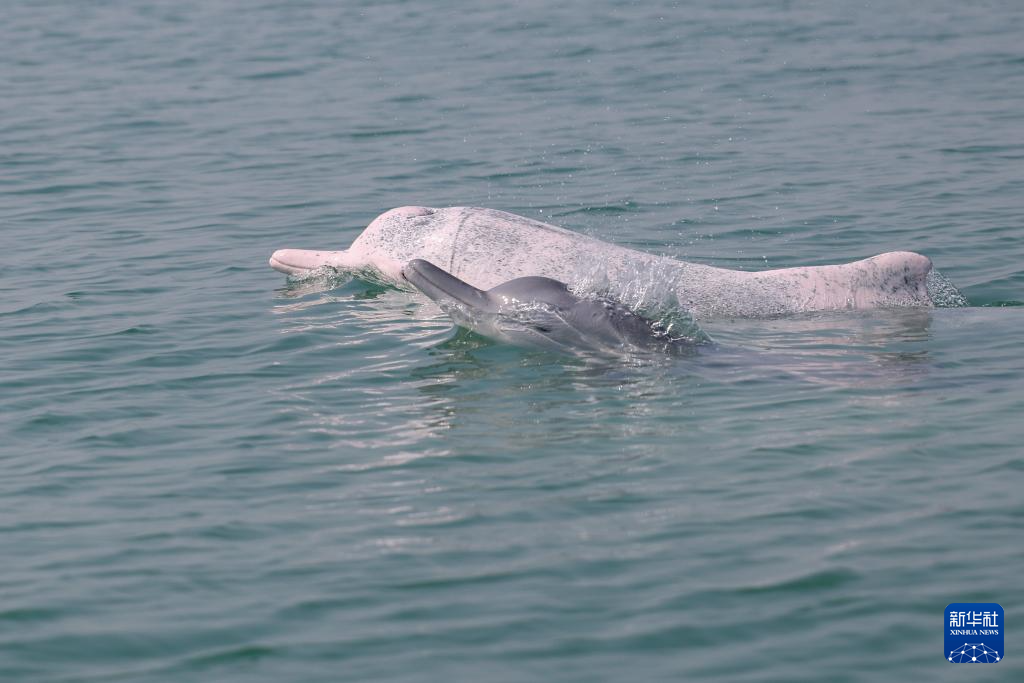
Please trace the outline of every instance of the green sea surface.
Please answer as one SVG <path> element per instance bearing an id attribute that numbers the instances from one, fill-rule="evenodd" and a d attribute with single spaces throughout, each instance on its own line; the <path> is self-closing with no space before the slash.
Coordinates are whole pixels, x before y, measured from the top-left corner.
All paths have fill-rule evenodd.
<path id="1" fill-rule="evenodd" d="M 161 2 L 3 2 L 0 50 L 0 680 L 16 682 L 315 681 L 1024 681 L 1024 293 L 1024 7 L 1019 3 L 562 2 Z M 266 265 L 277 247 L 344 248 L 381 211 L 408 204 L 486 206 L 537 218 L 618 244 L 723 267 L 749 269 L 843 262 L 903 248 L 926 253 L 970 301 L 970 307 L 846 312 L 702 323 L 716 343 L 679 358 L 586 360 L 497 344 L 460 330 L 421 296 L 343 277 L 290 281 Z M 967 670 L 944 659 L 943 608 L 950 602 L 999 602 L 1007 612 L 1004 660 Z"/>

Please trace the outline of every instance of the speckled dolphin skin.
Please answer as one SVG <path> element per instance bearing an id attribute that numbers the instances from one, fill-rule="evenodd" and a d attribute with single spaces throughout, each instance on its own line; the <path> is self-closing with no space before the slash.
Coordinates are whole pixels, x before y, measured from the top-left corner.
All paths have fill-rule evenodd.
<path id="1" fill-rule="evenodd" d="M 467 207 L 435 208 L 411 206 L 396 208 L 378 216 L 345 251 L 284 249 L 274 252 L 269 264 L 278 271 L 296 275 L 323 267 L 354 272 L 375 271 L 384 279 L 401 287 L 403 265 L 414 259 L 428 260 L 473 286 L 485 290 L 521 276 L 544 276 L 572 285 L 597 281 L 614 293 L 642 279 L 670 287 L 680 304 L 696 318 L 725 317 L 760 317 L 801 312 L 888 307 L 932 307 L 925 280 L 932 266 L 929 258 L 913 252 L 890 252 L 852 263 L 748 272 L 723 269 L 632 250 L 528 218 L 492 209 Z"/>

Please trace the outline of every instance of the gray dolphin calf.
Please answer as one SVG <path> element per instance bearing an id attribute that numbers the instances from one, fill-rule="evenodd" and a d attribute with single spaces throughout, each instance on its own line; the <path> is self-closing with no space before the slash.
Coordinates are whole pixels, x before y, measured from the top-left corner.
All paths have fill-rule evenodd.
<path id="1" fill-rule="evenodd" d="M 435 302 L 458 324 L 490 338 L 521 345 L 560 351 L 588 350 L 593 351 L 624 351 L 637 350 L 676 353 L 692 348 L 693 344 L 707 339 L 695 324 L 687 336 L 675 336 L 655 322 L 635 313 L 625 306 L 611 299 L 594 297 L 581 298 L 573 294 L 565 283 L 543 276 L 519 277 L 484 291 L 472 286 L 426 260 L 414 258 L 402 268 L 401 275 L 406 281 Z"/>

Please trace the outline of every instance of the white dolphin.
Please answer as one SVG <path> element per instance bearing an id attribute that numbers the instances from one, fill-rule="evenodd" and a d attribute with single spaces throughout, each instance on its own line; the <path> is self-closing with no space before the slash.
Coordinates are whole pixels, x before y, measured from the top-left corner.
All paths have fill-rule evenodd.
<path id="1" fill-rule="evenodd" d="M 760 317 L 801 312 L 888 307 L 933 307 L 925 280 L 932 267 L 930 259 L 914 252 L 890 252 L 852 263 L 755 271 L 738 271 L 691 263 L 626 248 L 528 218 L 496 210 L 470 207 L 434 208 L 412 206 L 393 209 L 377 217 L 345 251 L 282 249 L 273 253 L 269 264 L 278 271 L 295 275 L 326 267 L 354 273 L 369 273 L 397 286 L 403 286 L 402 269 L 411 259 L 428 260 L 476 288 L 486 290 L 512 279 L 528 276 L 543 276 L 574 285 L 597 282 L 613 292 L 621 292 L 639 279 L 668 287 L 683 308 L 696 318 L 723 317 Z"/>

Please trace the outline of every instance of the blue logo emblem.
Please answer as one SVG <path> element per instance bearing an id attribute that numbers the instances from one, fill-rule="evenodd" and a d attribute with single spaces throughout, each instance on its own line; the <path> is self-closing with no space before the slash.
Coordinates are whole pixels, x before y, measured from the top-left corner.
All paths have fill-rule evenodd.
<path id="1" fill-rule="evenodd" d="M 1004 610 L 998 603 L 951 603 L 945 607 L 944 655 L 950 663 L 995 663 L 1001 661 L 1004 656 Z"/>

